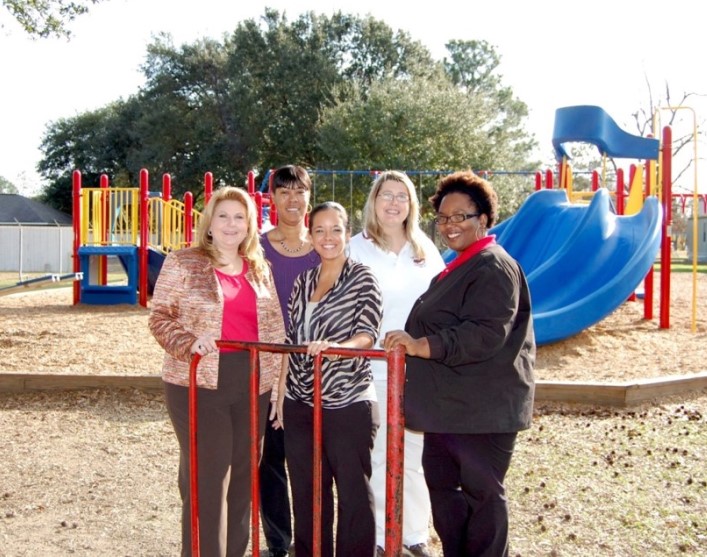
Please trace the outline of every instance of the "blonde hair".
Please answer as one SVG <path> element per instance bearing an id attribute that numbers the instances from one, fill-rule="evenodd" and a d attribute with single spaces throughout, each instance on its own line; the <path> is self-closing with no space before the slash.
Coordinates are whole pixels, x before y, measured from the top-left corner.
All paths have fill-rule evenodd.
<path id="1" fill-rule="evenodd" d="M 245 238 L 239 247 L 238 252 L 248 263 L 258 283 L 266 283 L 269 278 L 269 268 L 260 243 L 257 225 L 256 206 L 250 196 L 244 189 L 231 186 L 227 186 L 215 190 L 201 216 L 197 232 L 197 246 L 204 250 L 213 264 L 221 264 L 218 250 L 214 245 L 210 233 L 210 229 L 216 207 L 220 202 L 228 200 L 236 201 L 242 204 L 246 209 L 247 231 Z"/>
<path id="2" fill-rule="evenodd" d="M 420 239 L 424 234 L 419 225 L 419 217 L 420 213 L 418 197 L 413 183 L 405 173 L 399 171 L 390 170 L 379 173 L 373 182 L 364 208 L 363 223 L 364 235 L 369 238 L 378 246 L 385 250 L 390 251 L 388 243 L 385 238 L 375 210 L 375 202 L 382 186 L 387 181 L 395 181 L 405 185 L 409 198 L 409 213 L 403 224 L 405 235 L 412 247 L 415 261 L 424 261 L 426 256 Z"/>

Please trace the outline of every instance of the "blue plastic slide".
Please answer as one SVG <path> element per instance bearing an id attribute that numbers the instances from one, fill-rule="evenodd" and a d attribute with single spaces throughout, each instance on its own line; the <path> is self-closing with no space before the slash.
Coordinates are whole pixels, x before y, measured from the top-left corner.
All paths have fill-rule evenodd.
<path id="1" fill-rule="evenodd" d="M 608 190 L 599 189 L 589 205 L 570 204 L 565 190 L 540 190 L 531 195 L 514 216 L 493 228 L 489 233 L 496 234 L 497 240 L 522 266 L 527 276 L 531 293 L 536 341 L 539 345 L 555 342 L 569 337 L 600 321 L 623 303 L 640 283 L 654 262 L 660 245 L 662 211 L 657 198 L 648 198 L 641 212 L 631 216 L 617 216 L 613 209 Z"/>

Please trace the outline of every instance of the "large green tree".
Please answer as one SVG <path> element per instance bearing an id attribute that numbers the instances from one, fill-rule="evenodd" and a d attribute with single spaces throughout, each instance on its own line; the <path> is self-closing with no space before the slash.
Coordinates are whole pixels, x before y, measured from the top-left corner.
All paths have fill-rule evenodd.
<path id="1" fill-rule="evenodd" d="M 231 109 L 229 94 L 231 79 L 227 73 L 228 55 L 223 43 L 208 38 L 175 48 L 169 36 L 162 36 L 148 47 L 148 56 L 143 68 L 147 81 L 137 100 L 140 113 L 136 119 L 135 132 L 141 143 L 131 154 L 131 158 L 156 174 L 170 173 L 174 178 L 173 186 L 176 194 L 200 190 L 205 171 L 210 171 L 223 182 L 240 183 L 245 151 L 240 128 Z"/>
<path id="2" fill-rule="evenodd" d="M 259 145 L 258 160 L 251 161 L 251 165 L 270 167 L 293 161 L 313 167 L 319 159 L 317 132 L 323 111 L 346 98 L 352 85 L 364 90 L 377 80 L 389 77 L 402 77 L 428 72 L 434 64 L 427 50 L 403 32 L 394 33 L 389 26 L 378 20 L 336 13 L 330 17 L 308 13 L 289 23 L 285 16 L 267 9 L 261 21 L 247 21 L 240 25 L 229 40 L 230 58 L 229 74 L 234 80 L 232 90 L 233 110 L 239 114 L 238 120 L 253 138 L 246 142 L 250 145 Z"/>
<path id="3" fill-rule="evenodd" d="M 199 191 L 204 172 L 209 169 L 222 182 L 242 184 L 249 169 L 264 169 L 290 162 L 315 166 L 319 158 L 317 132 L 323 110 L 351 94 L 349 83 L 364 91 L 382 77 L 402 77 L 430 72 L 436 66 L 425 49 L 403 32 L 395 33 L 383 22 L 338 13 L 330 17 L 307 13 L 291 22 L 275 10 L 267 10 L 261 19 L 241 22 L 232 34 L 221 41 L 207 39 L 175 47 L 169 36 L 160 36 L 150 45 L 143 69 L 147 84 L 132 98 L 109 111 L 98 111 L 87 118 L 100 128 L 113 129 L 116 121 L 121 120 L 124 142 L 114 155 L 121 172 L 134 176 L 136 164 L 149 168 L 153 176 L 167 171 L 173 175 L 174 191 L 177 196 L 187 190 Z M 55 143 L 71 136 L 70 128 L 75 125 L 77 136 L 86 137 L 83 118 L 79 117 L 51 124 L 42 145 L 48 160 L 41 166 L 46 178 L 56 181 L 60 172 L 64 184 L 69 183 L 71 163 L 81 169 L 88 158 L 90 167 L 107 168 L 107 162 L 100 157 L 106 148 L 97 146 L 92 155 L 90 143 L 71 142 L 74 159 L 57 157 L 59 153 L 66 154 L 67 147 Z M 92 137 L 97 141 L 107 135 L 96 132 Z"/>
<path id="4" fill-rule="evenodd" d="M 518 168 L 525 163 L 532 140 L 521 128 L 527 109 L 495 75 L 497 58 L 494 50 L 483 43 L 455 43 L 456 62 L 437 63 L 419 42 L 375 19 L 336 13 L 329 17 L 308 12 L 291 21 L 275 10 L 266 9 L 261 19 L 243 21 L 223 41 L 205 39 L 176 47 L 168 35 L 159 36 L 150 46 L 143 68 L 147 83 L 136 95 L 100 110 L 50 124 L 41 145 L 45 155 L 39 170 L 51 184 L 44 197 L 59 199 L 56 205 L 65 209 L 73 168 L 81 169 L 92 181 L 104 172 L 136 185 L 138 169 L 147 167 L 155 180 L 168 171 L 172 176 L 175 197 L 186 191 L 200 192 L 204 172 L 211 171 L 220 183 L 243 184 L 249 169 L 263 170 L 288 163 L 319 167 L 490 168 L 502 163 L 506 168 Z M 485 68 L 480 86 L 470 79 L 477 63 Z"/>
<path id="5" fill-rule="evenodd" d="M 71 33 L 67 25 L 78 16 L 87 13 L 90 5 L 98 3 L 102 0 L 82 0 L 78 1 L 56 0 L 2 0 L 2 5 L 29 35 L 40 38 L 45 38 L 50 36 L 69 37 Z"/>

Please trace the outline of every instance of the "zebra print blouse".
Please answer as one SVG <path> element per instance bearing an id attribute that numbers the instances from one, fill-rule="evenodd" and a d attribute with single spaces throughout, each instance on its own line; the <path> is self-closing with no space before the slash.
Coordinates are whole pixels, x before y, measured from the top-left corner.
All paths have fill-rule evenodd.
<path id="1" fill-rule="evenodd" d="M 333 287 L 314 308 L 311 317 L 309 330 L 305 330 L 305 313 L 307 305 L 318 282 L 321 266 L 310 269 L 299 275 L 295 281 L 288 305 L 290 320 L 286 342 L 290 344 L 304 344 L 313 340 L 327 339 L 332 342 L 343 342 L 360 333 L 368 333 L 374 340 L 378 336 L 382 315 L 382 295 L 376 278 L 368 267 L 360 263 L 347 259 L 340 275 Z M 322 359 L 322 405 L 328 409 L 341 408 L 362 399 L 372 384 L 372 375 L 369 358 Z M 286 396 L 313 406 L 313 358 L 304 354 L 290 354 L 286 389 Z"/>

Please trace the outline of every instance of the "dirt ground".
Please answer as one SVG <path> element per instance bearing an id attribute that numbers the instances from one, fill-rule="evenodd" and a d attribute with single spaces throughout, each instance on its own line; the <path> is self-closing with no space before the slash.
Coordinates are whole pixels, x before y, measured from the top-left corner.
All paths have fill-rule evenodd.
<path id="1" fill-rule="evenodd" d="M 3 441 L 0 451 L 0 557 L 69 555 L 178 556 L 179 500 L 176 486 L 177 446 L 159 392 L 89 390 L 72 393 L 0 394 L 0 425 Z M 670 441 L 656 440 L 643 449 L 603 448 L 637 413 L 551 410 L 544 416 L 542 408 L 530 433 L 524 436 L 508 478 L 512 517 L 512 555 L 633 555 L 700 554 L 707 546 L 705 474 L 702 467 L 707 453 L 704 428 L 707 397 L 704 393 L 691 402 L 659 405 L 643 410 L 632 431 L 645 432 L 646 438 L 666 432 Z M 163 353 L 147 331 L 148 309 L 129 306 L 72 306 L 71 289 L 57 289 L 0 297 L 0 373 L 106 374 L 153 375 L 159 372 Z M 615 382 L 630 379 L 695 373 L 707 370 L 707 275 L 698 275 L 696 332 L 692 332 L 692 274 L 672 274 L 670 329 L 659 329 L 658 291 L 652 321 L 643 320 L 643 301 L 628 302 L 604 320 L 573 338 L 538 349 L 537 379 Z M 578 463 L 578 474 L 606 472 L 576 492 L 571 490 L 582 481 L 553 476 L 556 470 L 567 467 L 583 451 L 589 451 L 587 464 Z M 611 509 L 613 495 L 638 509 L 667 506 L 654 512 L 648 527 L 619 507 L 615 521 Z M 612 465 L 623 457 L 622 479 L 643 471 L 645 461 L 656 471 L 636 480 L 638 486 L 616 485 L 618 469 Z M 644 503 L 626 494 L 644 491 L 647 496 L 668 488 L 671 496 Z M 591 446 L 588 428 L 591 415 L 596 444 Z M 433 548 L 440 549 L 432 529 Z M 641 433 L 631 435 L 631 443 L 640 438 Z"/>
<path id="2" fill-rule="evenodd" d="M 72 305 L 71 288 L 40 290 L 0 297 L 0 372 L 27 373 L 149 375 L 159 374 L 163 353 L 150 334 L 147 325 L 148 310 L 139 306 L 106 306 Z M 705 349 L 707 337 L 707 274 L 698 274 L 694 283 L 692 273 L 672 273 L 668 329 L 660 329 L 659 291 L 656 286 L 652 321 L 644 319 L 644 301 L 627 302 L 602 321 L 569 339 L 539 348 L 536 367 L 537 378 L 543 380 L 618 382 L 631 379 L 685 374 L 706 370 Z M 692 331 L 693 292 L 697 293 L 695 332 Z"/>

